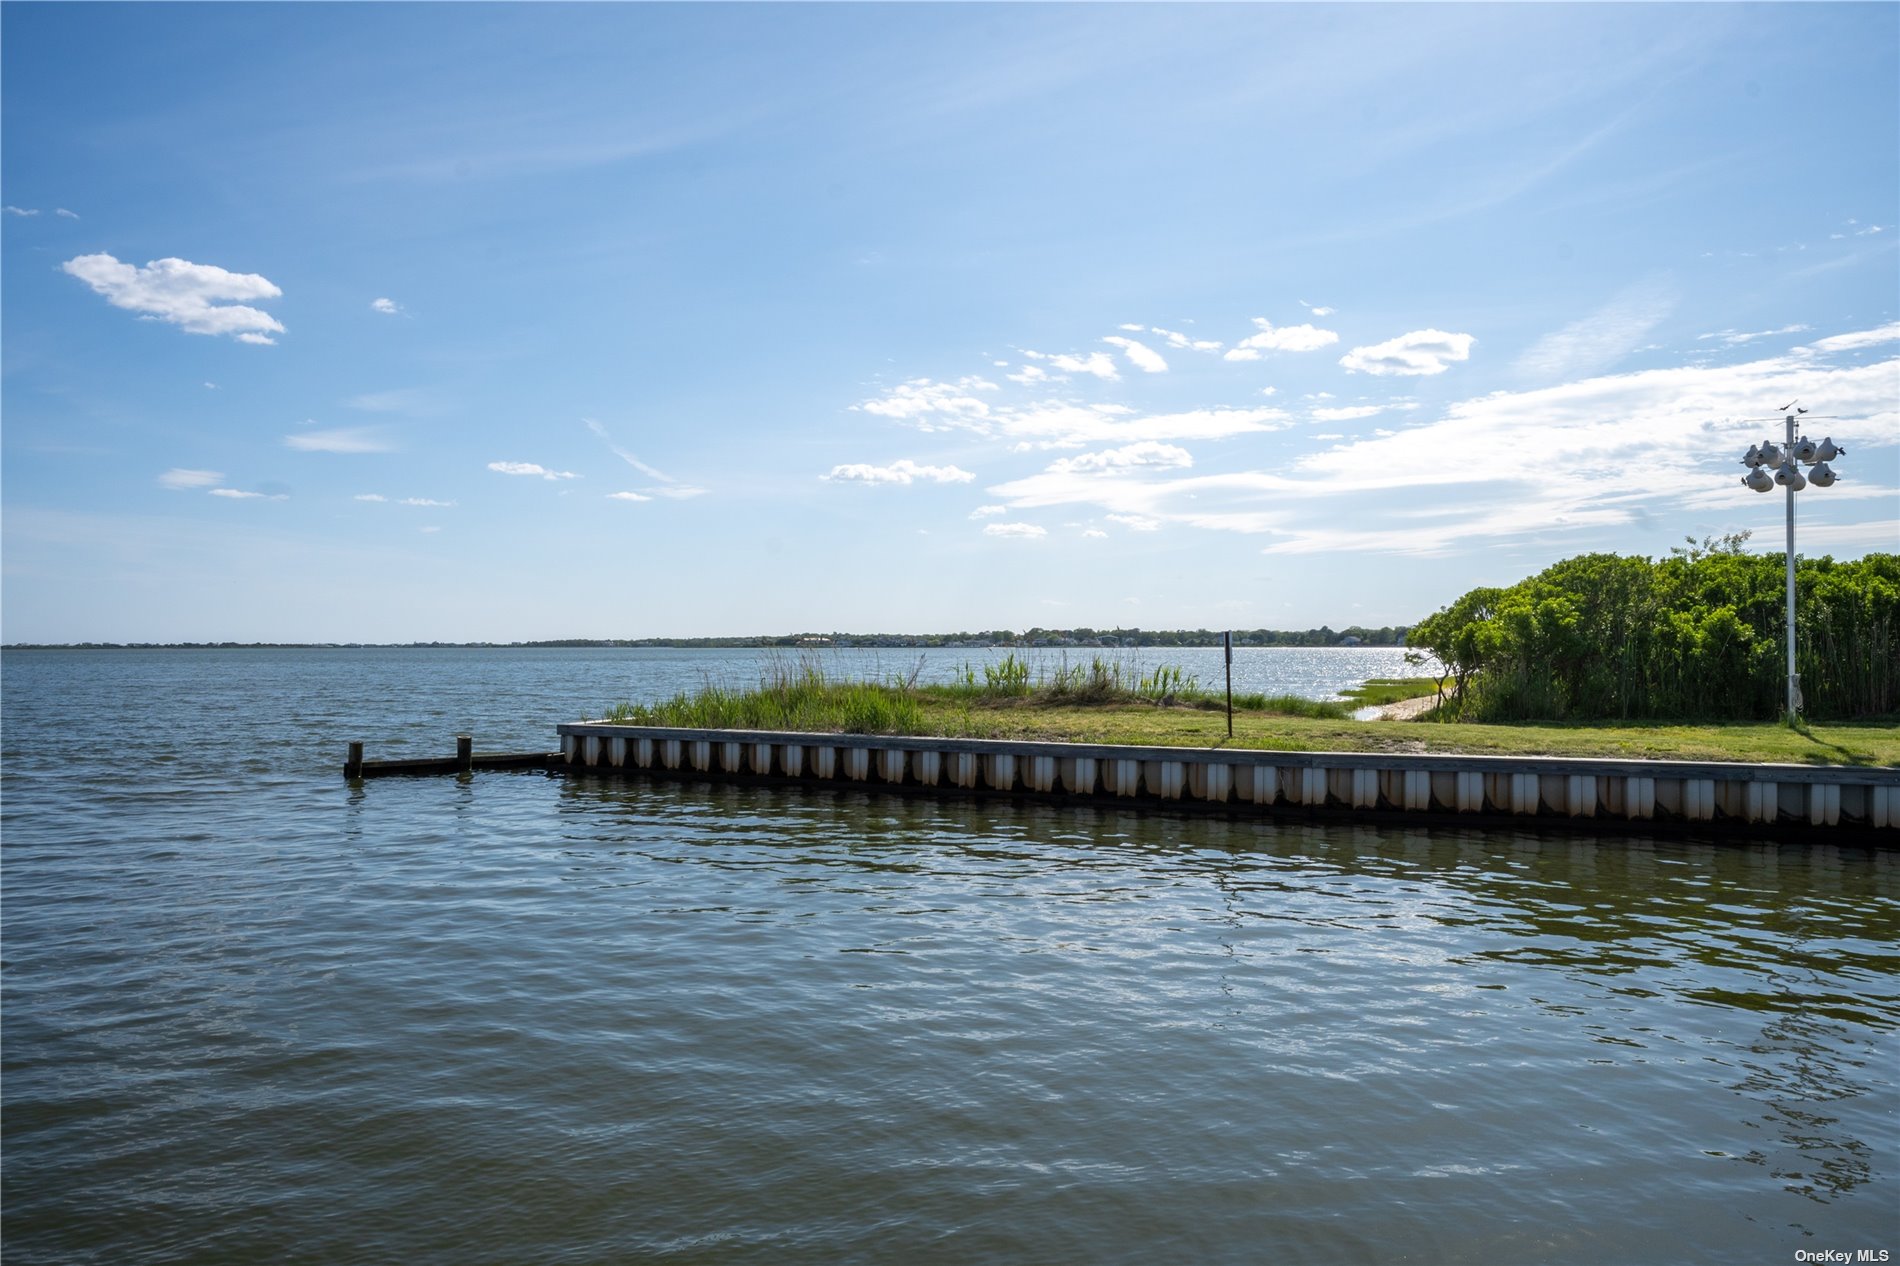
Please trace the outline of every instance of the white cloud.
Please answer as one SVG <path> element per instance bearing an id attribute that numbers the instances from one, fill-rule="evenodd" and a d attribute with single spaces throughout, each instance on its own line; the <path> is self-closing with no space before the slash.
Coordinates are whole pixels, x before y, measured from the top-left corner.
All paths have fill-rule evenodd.
<path id="1" fill-rule="evenodd" d="M 370 493 L 370 494 L 356 494 L 353 499 L 361 502 L 378 503 L 384 503 L 388 501 L 387 497 L 381 494 Z"/>
<path id="2" fill-rule="evenodd" d="M 40 214 L 39 209 L 24 208 L 8 204 L 3 208 L 6 213 L 21 217 L 32 217 Z"/>
<path id="3" fill-rule="evenodd" d="M 423 534 L 430 534 L 439 533 L 442 529 L 436 525 L 426 525 L 418 528 L 418 531 Z"/>
<path id="4" fill-rule="evenodd" d="M 629 502 L 647 502 L 653 499 L 649 496 L 630 491 L 623 491 L 606 494 L 608 499 Z"/>
<path id="5" fill-rule="evenodd" d="M 1111 521 L 1120 523 L 1136 531 L 1145 532 L 1156 532 L 1162 525 L 1162 520 L 1148 516 L 1132 514 L 1111 514 L 1105 516 Z"/>
<path id="6" fill-rule="evenodd" d="M 989 406 L 974 393 L 997 390 L 996 384 L 972 375 L 947 384 L 924 378 L 909 380 L 892 389 L 881 399 L 862 402 L 852 408 L 880 416 L 911 422 L 926 431 L 981 423 L 990 413 Z"/>
<path id="7" fill-rule="evenodd" d="M 1084 539 L 1106 539 L 1109 535 L 1104 531 L 1092 528 L 1084 531 L 1082 535 Z"/>
<path id="8" fill-rule="evenodd" d="M 1167 372 L 1168 366 L 1164 358 L 1144 344 L 1132 339 L 1116 336 L 1106 336 L 1103 341 L 1120 348 L 1131 364 L 1147 373 Z"/>
<path id="9" fill-rule="evenodd" d="M 114 306 L 176 325 L 191 333 L 232 336 L 246 343 L 273 344 L 272 335 L 286 331 L 279 321 L 248 303 L 281 297 L 281 289 L 260 275 L 234 273 L 215 266 L 197 264 L 177 258 L 159 259 L 139 268 L 102 253 L 77 257 L 62 264 L 62 270 L 86 283 Z"/>
<path id="10" fill-rule="evenodd" d="M 1405 334 L 1383 343 L 1353 349 L 1338 362 L 1348 370 L 1378 375 L 1434 375 L 1442 372 L 1453 362 L 1467 361 L 1474 337 L 1468 334 L 1426 329 Z"/>
<path id="11" fill-rule="evenodd" d="M 983 535 L 995 537 L 1032 539 L 1046 536 L 1046 529 L 1038 525 L 1023 523 L 994 523 L 986 525 L 983 529 Z"/>
<path id="12" fill-rule="evenodd" d="M 921 480 L 942 484 L 971 482 L 975 477 L 972 473 L 953 466 L 936 467 L 920 465 L 908 459 L 901 459 L 888 466 L 880 467 L 862 463 L 834 466 L 830 473 L 820 478 L 831 481 L 905 485 Z"/>
<path id="13" fill-rule="evenodd" d="M 206 487 L 220 483 L 224 477 L 222 473 L 208 470 L 171 468 L 158 477 L 159 484 L 165 488 L 179 490 Z"/>
<path id="14" fill-rule="evenodd" d="M 1900 339 L 1900 322 L 1891 322 L 1883 326 L 1867 330 L 1841 334 L 1820 339 L 1798 351 L 1825 353 L 1860 349 Z"/>
<path id="15" fill-rule="evenodd" d="M 1024 365 L 1019 373 L 1004 375 L 1008 380 L 1025 386 L 1052 380 L 1052 376 L 1038 365 Z"/>
<path id="16" fill-rule="evenodd" d="M 642 490 L 651 495 L 674 500 L 687 500 L 708 494 L 708 489 L 696 486 L 676 483 L 662 486 L 650 487 Z"/>
<path id="17" fill-rule="evenodd" d="M 268 495 L 264 493 L 252 491 L 243 491 L 225 487 L 216 487 L 208 490 L 208 495 L 227 499 L 240 500 L 263 499 L 279 501 L 288 500 L 287 496 L 283 494 Z"/>
<path id="18" fill-rule="evenodd" d="M 1048 468 L 1050 472 L 1067 473 L 1095 471 L 1106 473 L 1140 467 L 1163 469 L 1185 468 L 1193 465 L 1192 455 L 1186 449 L 1153 441 L 1142 441 L 1122 447 L 1058 460 Z M 1000 513 L 1003 507 L 994 507 Z"/>
<path id="19" fill-rule="evenodd" d="M 1337 309 L 1333 307 L 1308 304 L 1304 299 L 1297 300 L 1302 307 L 1306 308 L 1316 317 L 1324 318 L 1335 314 Z"/>
<path id="20" fill-rule="evenodd" d="M 452 500 L 446 501 L 415 497 L 401 499 L 400 504 L 407 506 L 445 508 L 454 507 L 458 504 Z"/>
<path id="21" fill-rule="evenodd" d="M 579 478 L 574 472 L 555 471 L 534 463 L 507 461 L 494 461 L 487 464 L 489 470 L 509 475 L 520 476 L 537 476 L 547 480 L 562 480 Z"/>
<path id="22" fill-rule="evenodd" d="M 1640 346 L 1647 334 L 1659 324 L 1675 306 L 1675 296 L 1660 284 L 1648 283 L 1629 288 L 1591 314 L 1540 338 L 1518 358 L 1515 367 L 1519 373 L 1548 380 L 1598 372 L 1610 368 Z"/>
<path id="23" fill-rule="evenodd" d="M 394 301 L 385 297 L 380 297 L 373 300 L 369 305 L 371 309 L 379 313 L 392 315 L 399 314 L 404 310 Z"/>
<path id="24" fill-rule="evenodd" d="M 1024 355 L 1034 360 L 1045 360 L 1054 368 L 1065 373 L 1089 374 L 1106 381 L 1119 380 L 1119 375 L 1109 354 L 1101 352 L 1093 352 L 1083 356 L 1071 354 L 1048 354 L 1025 349 Z"/>
<path id="25" fill-rule="evenodd" d="M 391 451 L 390 445 L 365 428 L 343 428 L 324 431 L 292 433 L 285 436 L 283 442 L 288 447 L 299 451 L 344 454 L 378 453 Z"/>
<path id="26" fill-rule="evenodd" d="M 973 510 L 969 516 L 972 520 L 1004 514 L 1008 512 L 1007 507 L 1000 505 L 982 505 Z"/>
<path id="27" fill-rule="evenodd" d="M 1182 333 L 1157 327 L 1150 327 L 1151 332 L 1163 338 L 1172 347 L 1183 350 L 1193 350 L 1207 352 L 1219 351 L 1223 346 L 1222 342 L 1210 340 L 1196 340 Z"/>
<path id="28" fill-rule="evenodd" d="M 1117 327 L 1124 331 L 1138 333 L 1143 332 L 1145 327 L 1137 323 L 1122 323 Z"/>
<path id="29" fill-rule="evenodd" d="M 1311 415 L 1314 420 L 1325 422 L 1353 420 L 1374 416 L 1384 411 L 1382 406 L 1350 406 L 1352 407 L 1319 408 L 1313 409 Z"/>
<path id="30" fill-rule="evenodd" d="M 1734 460 L 1766 427 L 1741 420 L 1792 397 L 1827 400 L 1836 440 L 1865 448 L 1900 444 L 1900 358 L 1834 368 L 1813 351 L 1799 350 L 1743 365 L 1659 369 L 1597 377 L 1529 391 L 1499 392 L 1453 404 L 1432 420 L 1321 449 L 1265 468 L 1206 474 L 1141 469 L 1104 479 L 1099 471 L 1058 467 L 989 487 L 992 497 L 1015 510 L 1087 506 L 1111 515 L 1214 531 L 1270 535 L 1269 553 L 1323 554 L 1332 551 L 1439 554 L 1516 542 L 1562 542 L 1587 549 L 1594 533 L 1645 518 L 1661 522 L 1713 508 L 1744 525 L 1761 505 L 1739 485 Z M 1845 507 L 1861 497 L 1892 502 L 1900 495 L 1888 470 L 1871 462 L 1845 471 L 1845 482 L 1809 504 Z M 1629 434 L 1645 436 L 1643 480 L 1627 479 Z M 1864 345 L 1861 336 L 1843 336 L 1835 351 Z M 1447 464 L 1446 454 L 1482 455 Z"/>
<path id="31" fill-rule="evenodd" d="M 1697 341 L 1719 340 L 1729 346 L 1739 345 L 1762 338 L 1806 332 L 1812 327 L 1805 324 L 1793 324 L 1776 329 L 1753 332 L 1738 332 L 1731 329 L 1697 335 Z"/>
<path id="32" fill-rule="evenodd" d="M 68 209 L 62 207 L 55 209 L 55 216 L 77 220 L 81 218 L 78 214 Z"/>
<path id="33" fill-rule="evenodd" d="M 1094 443 L 1126 444 L 1144 441 L 1218 440 L 1242 434 L 1281 429 L 1290 423 L 1285 411 L 1269 407 L 1190 410 L 1180 413 L 1141 416 L 1126 407 L 1049 402 L 1002 412 L 997 419 L 997 429 L 1021 448 L 1075 448 Z"/>
<path id="34" fill-rule="evenodd" d="M 1335 343 L 1339 340 L 1336 332 L 1317 328 L 1309 324 L 1276 328 L 1266 318 L 1253 318 L 1259 332 L 1239 342 L 1226 352 L 1224 359 L 1231 361 L 1260 360 L 1261 352 L 1266 350 L 1299 352 L 1312 351 Z"/>

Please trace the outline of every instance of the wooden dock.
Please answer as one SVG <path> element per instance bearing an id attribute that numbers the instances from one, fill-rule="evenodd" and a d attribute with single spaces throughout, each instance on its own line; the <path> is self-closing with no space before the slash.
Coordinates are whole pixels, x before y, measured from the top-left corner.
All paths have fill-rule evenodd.
<path id="1" fill-rule="evenodd" d="M 563 752 L 474 753 L 472 736 L 457 735 L 457 751 L 454 757 L 368 760 L 364 759 L 364 744 L 359 741 L 350 742 L 343 772 L 346 779 L 426 775 L 459 774 L 490 770 L 549 769 L 564 765 Z"/>

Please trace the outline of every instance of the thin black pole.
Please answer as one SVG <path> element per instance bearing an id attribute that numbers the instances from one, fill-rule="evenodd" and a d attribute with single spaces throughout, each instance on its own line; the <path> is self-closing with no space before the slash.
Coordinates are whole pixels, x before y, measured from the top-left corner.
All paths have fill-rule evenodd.
<path id="1" fill-rule="evenodd" d="M 1223 632 L 1223 641 L 1226 677 L 1227 736 L 1231 739 L 1233 734 L 1232 669 L 1233 652 L 1231 631 Z"/>

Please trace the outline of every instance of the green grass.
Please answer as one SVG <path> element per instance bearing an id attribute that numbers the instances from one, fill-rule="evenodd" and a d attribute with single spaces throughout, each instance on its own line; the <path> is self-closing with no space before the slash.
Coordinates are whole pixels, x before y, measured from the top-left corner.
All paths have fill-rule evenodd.
<path id="1" fill-rule="evenodd" d="M 610 709 L 604 719 L 617 723 L 688 728 L 779 730 L 876 734 L 917 733 L 927 732 L 924 710 L 914 693 L 902 685 L 828 680 L 814 663 L 794 665 L 774 660 L 756 690 L 737 690 L 708 683 L 698 691 L 648 705 L 621 703 Z"/>
<path id="2" fill-rule="evenodd" d="M 1439 690 L 1436 679 L 1428 677 L 1375 678 L 1341 692 L 1352 708 L 1387 705 L 1411 699 L 1434 695 Z"/>
<path id="3" fill-rule="evenodd" d="M 829 681 L 816 661 L 771 660 L 757 689 L 741 690 L 711 685 L 650 705 L 619 704 L 604 719 L 620 723 L 693 728 L 922 735 L 1160 746 L 1231 747 L 1253 750 L 1523 755 L 1900 766 L 1900 724 L 1894 718 L 1875 723 L 1786 726 L 1780 723 L 1651 725 L 1422 723 L 1418 721 L 1352 721 L 1349 710 L 1433 692 L 1429 679 L 1369 682 L 1345 704 L 1258 696 L 1237 697 L 1233 738 L 1227 736 L 1223 701 L 1178 671 L 1120 672 L 1106 661 L 1037 674 L 1012 656 L 983 675 L 968 670 L 963 680 L 947 685 L 917 685 L 913 678 L 876 682 Z"/>

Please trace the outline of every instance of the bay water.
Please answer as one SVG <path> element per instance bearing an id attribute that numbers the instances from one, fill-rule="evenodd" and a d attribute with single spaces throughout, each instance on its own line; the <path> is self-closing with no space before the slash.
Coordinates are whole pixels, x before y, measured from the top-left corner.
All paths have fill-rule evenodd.
<path id="1" fill-rule="evenodd" d="M 9 652 L 0 666 L 4 785 L 0 800 L 0 1198 L 8 1263 L 1029 1262 L 1791 1262 L 1818 1250 L 1900 1250 L 1900 871 L 1892 849 L 1329 824 L 1117 808 L 523 773 L 345 783 L 338 772 L 350 738 L 379 755 L 448 754 L 459 731 L 485 750 L 552 749 L 555 723 L 712 681 L 743 685 L 759 671 L 757 653 L 647 650 L 282 650 Z M 1240 651 L 1235 689 L 1328 696 L 1353 680 L 1405 671 L 1398 651 Z M 990 654 L 829 651 L 828 671 L 930 678 Z M 1178 663 L 1217 686 L 1220 652 L 1141 652 L 1150 664 Z"/>

